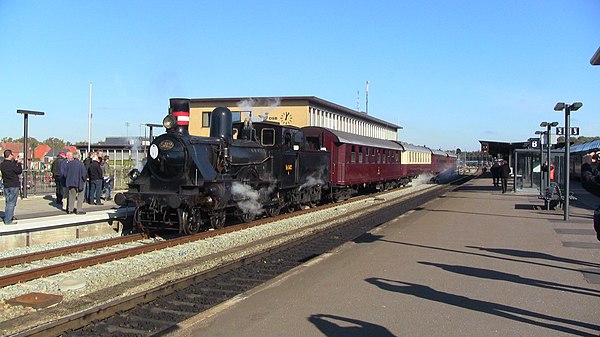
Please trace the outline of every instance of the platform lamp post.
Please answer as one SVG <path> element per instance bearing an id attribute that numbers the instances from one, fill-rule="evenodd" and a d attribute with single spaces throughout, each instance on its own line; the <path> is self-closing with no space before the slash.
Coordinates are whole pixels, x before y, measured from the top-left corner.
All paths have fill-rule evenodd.
<path id="1" fill-rule="evenodd" d="M 25 167 L 23 171 L 22 183 L 23 189 L 23 193 L 22 198 L 27 198 L 27 186 L 29 166 L 28 165 L 28 119 L 29 115 L 38 115 L 42 116 L 46 113 L 38 111 L 22 110 L 17 110 L 17 113 L 23 114 L 24 118 L 24 151 Z"/>
<path id="2" fill-rule="evenodd" d="M 544 149 L 543 145 L 544 141 L 543 141 L 546 131 L 538 131 L 540 130 L 534 132 L 536 133 L 534 134 L 539 135 L 540 159 L 540 194 L 543 195 L 545 190 L 545 175 L 543 171 L 542 172 L 542 168 L 544 161 Z"/>
<path id="3" fill-rule="evenodd" d="M 556 122 L 542 122 L 541 124 L 540 122 L 540 127 L 546 127 L 545 136 L 547 147 L 547 157 L 548 165 L 546 173 L 546 178 L 547 184 L 549 187 L 550 183 L 550 179 L 551 151 L 551 127 L 555 127 L 560 123 Z"/>
<path id="4" fill-rule="evenodd" d="M 570 160 L 570 111 L 576 111 L 584 105 L 580 102 L 575 102 L 571 104 L 566 104 L 563 102 L 558 102 L 553 109 L 556 111 L 560 111 L 564 110 L 565 114 L 565 135 L 564 174 L 563 174 L 565 182 L 564 205 L 564 221 L 569 221 L 569 207 L 570 183 L 569 178 L 570 174 L 569 170 Z"/>

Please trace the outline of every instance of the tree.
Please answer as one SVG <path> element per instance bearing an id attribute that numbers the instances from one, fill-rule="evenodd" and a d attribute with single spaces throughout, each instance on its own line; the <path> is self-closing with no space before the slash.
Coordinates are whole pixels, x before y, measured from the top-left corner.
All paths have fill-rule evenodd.
<path id="1" fill-rule="evenodd" d="M 6 142 L 14 142 L 14 139 L 11 137 L 3 137 L 0 141 L 1 142 L 5 143 Z"/>
<path id="2" fill-rule="evenodd" d="M 36 138 L 32 137 L 28 137 L 28 144 L 29 150 L 33 151 L 37 146 L 41 144 Z M 24 137 L 22 137 L 13 141 L 23 143 L 24 141 Z"/>
<path id="3" fill-rule="evenodd" d="M 55 137 L 51 137 L 43 141 L 43 143 L 49 146 L 53 149 L 63 149 L 66 144 L 62 139 L 54 138 Z"/>

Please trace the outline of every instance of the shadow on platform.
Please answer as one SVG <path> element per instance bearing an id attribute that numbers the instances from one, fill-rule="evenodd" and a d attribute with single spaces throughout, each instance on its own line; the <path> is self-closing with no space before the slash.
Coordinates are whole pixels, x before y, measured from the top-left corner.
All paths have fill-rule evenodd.
<path id="1" fill-rule="evenodd" d="M 382 326 L 360 320 L 328 314 L 317 314 L 309 316 L 308 321 L 315 325 L 325 336 L 332 337 L 344 336 L 353 337 L 371 336 L 390 337 L 396 337 L 388 329 Z M 352 326 L 346 326 L 350 324 Z"/>
<path id="2" fill-rule="evenodd" d="M 368 278 L 365 281 L 384 290 L 409 295 L 428 300 L 501 317 L 508 319 L 578 336 L 584 336 L 595 337 L 597 334 L 584 331 L 579 329 L 587 329 L 595 331 L 600 330 L 600 326 L 593 324 L 544 314 L 537 312 L 503 304 L 480 300 L 437 290 L 428 286 L 402 281 L 379 278 Z"/>

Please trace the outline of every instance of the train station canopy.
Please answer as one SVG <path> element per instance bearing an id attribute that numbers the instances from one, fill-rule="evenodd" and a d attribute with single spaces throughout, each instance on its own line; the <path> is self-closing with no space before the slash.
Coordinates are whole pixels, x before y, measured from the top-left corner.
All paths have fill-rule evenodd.
<path id="1" fill-rule="evenodd" d="M 521 142 L 503 142 L 483 140 L 479 140 L 482 149 L 487 149 L 487 153 L 494 157 L 506 159 L 512 154 L 515 149 L 524 149 L 529 147 L 529 141 Z"/>

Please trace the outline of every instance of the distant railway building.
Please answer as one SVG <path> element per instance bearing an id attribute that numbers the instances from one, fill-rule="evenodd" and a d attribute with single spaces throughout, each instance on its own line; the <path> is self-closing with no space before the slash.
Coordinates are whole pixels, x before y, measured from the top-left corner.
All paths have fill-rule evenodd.
<path id="1" fill-rule="evenodd" d="M 289 96 L 277 98 L 262 97 L 250 98 L 196 98 L 190 100 L 190 123 L 189 130 L 190 134 L 200 136 L 208 136 L 210 128 L 210 115 L 213 109 L 220 106 L 228 107 L 233 113 L 233 121 L 243 121 L 247 119 L 254 121 L 267 121 L 274 122 L 284 125 L 291 125 L 299 127 L 312 126 L 317 126 L 369 137 L 391 140 L 397 140 L 397 132 L 401 127 L 369 115 L 328 101 L 314 96 Z"/>

